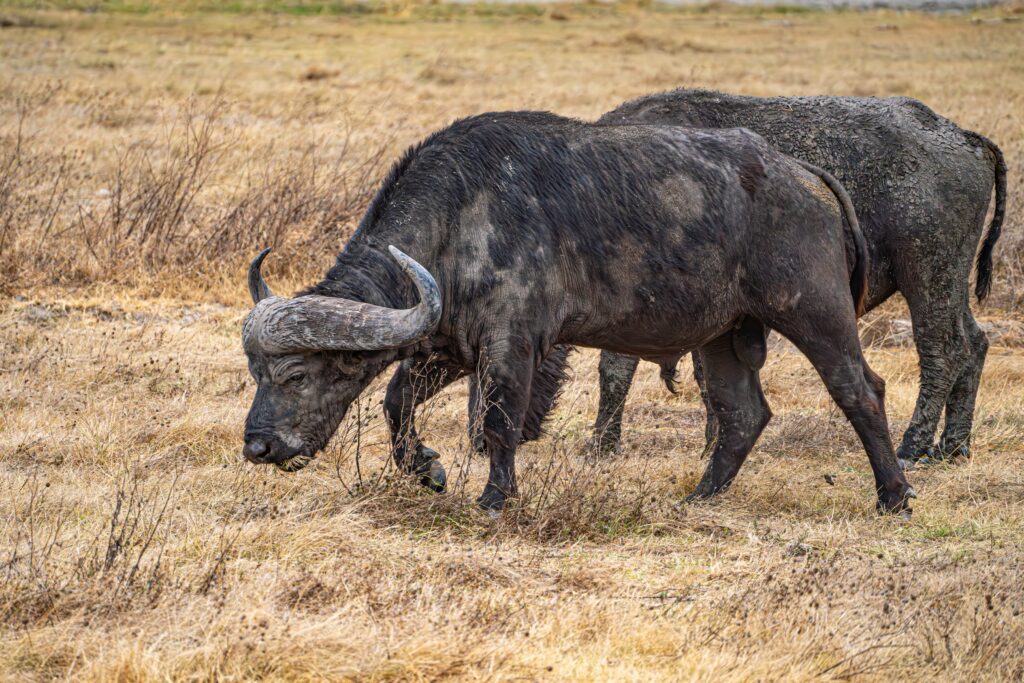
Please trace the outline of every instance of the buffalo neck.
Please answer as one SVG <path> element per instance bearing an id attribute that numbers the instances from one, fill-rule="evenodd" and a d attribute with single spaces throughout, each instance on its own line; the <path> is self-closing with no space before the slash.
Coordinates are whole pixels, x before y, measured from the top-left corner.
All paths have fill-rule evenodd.
<path id="1" fill-rule="evenodd" d="M 353 239 L 338 256 L 336 262 L 322 281 L 302 291 L 298 295 L 312 294 L 342 298 L 390 308 L 406 308 L 416 304 L 415 290 L 394 259 L 387 251 L 387 244 L 380 248 Z"/>

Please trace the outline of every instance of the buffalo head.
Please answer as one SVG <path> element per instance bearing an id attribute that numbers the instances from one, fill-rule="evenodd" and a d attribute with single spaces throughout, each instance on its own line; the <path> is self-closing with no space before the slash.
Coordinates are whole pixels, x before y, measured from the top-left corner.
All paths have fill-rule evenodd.
<path id="1" fill-rule="evenodd" d="M 249 287 L 255 306 L 243 325 L 243 343 L 251 373 L 257 383 L 257 391 L 245 423 L 244 457 L 252 463 L 270 463 L 285 471 L 296 471 L 307 465 L 319 450 L 325 448 L 351 403 L 395 356 L 395 350 L 417 343 L 435 330 L 441 315 L 441 298 L 435 279 L 416 261 L 392 246 L 389 251 L 416 287 L 420 300 L 415 307 L 398 310 L 335 297 L 309 295 L 292 298 L 275 297 L 259 272 L 268 248 L 250 264 Z"/>

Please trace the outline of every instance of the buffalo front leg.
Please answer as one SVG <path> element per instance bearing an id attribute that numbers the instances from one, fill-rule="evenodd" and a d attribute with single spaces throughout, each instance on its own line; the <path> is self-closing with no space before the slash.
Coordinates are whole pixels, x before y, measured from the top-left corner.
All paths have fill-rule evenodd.
<path id="1" fill-rule="evenodd" d="M 520 440 L 529 403 L 534 370 L 532 347 L 522 336 L 508 335 L 501 344 L 486 349 L 482 355 L 479 372 L 481 390 L 486 397 L 482 420 L 484 440 L 490 464 L 488 482 L 477 504 L 492 514 L 500 513 L 509 498 L 518 494 L 515 467 L 515 452 Z"/>
<path id="2" fill-rule="evenodd" d="M 401 363 L 389 383 L 384 402 L 384 410 L 389 426 L 394 460 L 398 469 L 419 476 L 423 485 L 438 492 L 443 491 L 446 484 L 446 475 L 437 453 L 423 445 L 415 429 L 415 408 L 467 373 L 462 368 L 451 363 L 431 360 L 423 361 L 408 359 Z"/>
<path id="3" fill-rule="evenodd" d="M 939 455 L 943 458 L 970 455 L 970 443 L 975 405 L 983 368 L 989 345 L 986 334 L 979 327 L 969 309 L 965 307 L 963 323 L 964 329 L 971 346 L 971 352 L 967 365 L 954 383 L 947 402 L 945 425 L 939 444 Z"/>
<path id="4" fill-rule="evenodd" d="M 611 453 L 619 450 L 621 442 L 621 434 L 624 405 L 636 372 L 639 361 L 637 357 L 602 351 L 599 363 L 599 408 L 594 427 L 594 439 L 599 451 L 603 453 Z"/>
<path id="5" fill-rule="evenodd" d="M 710 460 L 702 478 L 690 499 L 710 497 L 726 489 L 732 482 L 762 431 L 769 421 L 771 413 L 761 387 L 758 370 L 745 363 L 737 354 L 733 331 L 714 339 L 700 350 L 708 397 L 707 401 L 716 418 L 719 428 Z"/>

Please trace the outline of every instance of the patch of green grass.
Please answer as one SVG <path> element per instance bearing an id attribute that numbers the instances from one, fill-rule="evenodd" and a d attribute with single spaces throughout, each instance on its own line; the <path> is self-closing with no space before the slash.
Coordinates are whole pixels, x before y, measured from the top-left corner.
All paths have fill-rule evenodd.
<path id="1" fill-rule="evenodd" d="M 609 540 L 630 536 L 649 536 L 652 531 L 650 520 L 645 516 L 635 511 L 631 511 L 621 515 L 608 516 L 596 522 L 596 526 L 599 533 Z"/>
<path id="2" fill-rule="evenodd" d="M 978 525 L 971 523 L 966 523 L 955 527 L 947 522 L 943 522 L 916 529 L 915 536 L 925 540 L 931 540 L 954 539 L 965 540 L 975 537 L 978 533 L 979 529 Z"/>

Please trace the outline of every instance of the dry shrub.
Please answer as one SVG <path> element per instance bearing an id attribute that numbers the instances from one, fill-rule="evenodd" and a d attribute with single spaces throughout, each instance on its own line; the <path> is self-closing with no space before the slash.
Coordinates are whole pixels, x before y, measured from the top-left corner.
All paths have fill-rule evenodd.
<path id="1" fill-rule="evenodd" d="M 41 283 L 81 284 L 95 281 L 129 283 L 157 274 L 176 273 L 196 278 L 234 268 L 263 248 L 286 245 L 284 266 L 338 251 L 368 204 L 383 166 L 386 142 L 366 153 L 357 154 L 351 143 L 351 129 L 330 143 L 314 139 L 281 150 L 272 143 L 250 148 L 223 123 L 229 108 L 220 98 L 203 107 L 191 101 L 161 138 L 137 140 L 115 150 L 113 168 L 94 182 L 99 189 L 90 195 L 80 180 L 86 174 L 81 156 L 67 152 L 48 153 L 44 139 L 29 130 L 32 110 L 46 103 L 42 97 L 21 103 L 15 125 L 3 134 L 3 155 L 0 159 L 0 265 L 8 276 L 3 286 L 11 289 Z"/>
<path id="2" fill-rule="evenodd" d="M 638 463 L 627 457 L 603 457 L 594 450 L 588 434 L 577 429 L 575 421 L 562 418 L 547 422 L 542 440 L 519 447 L 517 475 L 520 493 L 491 528 L 491 533 L 509 534 L 542 542 L 556 544 L 584 539 L 601 540 L 655 530 L 654 518 L 680 499 L 673 494 L 696 484 L 694 476 L 661 478 L 654 475 L 657 458 Z M 489 464 L 487 455 L 476 452 L 467 434 L 465 404 L 456 398 L 456 392 L 448 389 L 416 410 L 416 427 L 427 446 L 438 447 L 430 436 L 439 430 L 459 434 L 453 447 L 439 449 L 449 478 L 446 495 L 433 495 L 399 470 L 391 457 L 390 435 L 380 408 L 387 372 L 353 404 L 320 461 L 336 483 L 340 498 L 331 496 L 333 506 L 348 500 L 381 526 L 399 525 L 424 529 L 473 529 L 490 517 L 478 508 L 475 500 L 483 488 Z M 579 399 L 562 397 L 562 407 Z M 472 431 L 481 429 L 481 413 Z"/>
<path id="3" fill-rule="evenodd" d="M 0 286 L 0 292 L 9 291 L 22 275 L 38 269 L 40 256 L 48 250 L 52 236 L 59 229 L 61 216 L 68 203 L 73 166 L 79 161 L 76 156 L 63 151 L 52 151 L 29 130 L 31 111 L 46 105 L 56 92 L 54 88 L 40 88 L 16 99 L 14 104 L 15 116 L 7 128 L 0 128 L 0 271 L 4 276 Z"/>
<path id="4" fill-rule="evenodd" d="M 145 140 L 132 144 L 118 154 L 114 174 L 98 193 L 100 200 L 78 205 L 78 217 L 70 229 L 79 235 L 97 264 L 118 264 L 118 268 L 159 268 L 175 261 L 182 265 L 195 258 L 196 237 L 199 232 L 199 197 L 224 153 L 224 144 L 213 139 L 219 110 L 215 108 L 202 114 L 190 109 L 181 123 L 182 129 L 170 131 L 166 140 L 157 145 Z"/>
<path id="5" fill-rule="evenodd" d="M 77 615 L 87 619 L 119 613 L 134 605 L 150 603 L 158 598 L 168 578 L 163 561 L 178 477 L 155 486 L 143 484 L 133 466 L 125 466 L 114 482 L 107 517 L 96 520 L 78 520 L 72 505 L 63 500 L 53 500 L 49 482 L 41 482 L 35 471 L 21 484 L 28 497 L 16 496 L 7 501 L 11 524 L 5 525 L 0 546 L 4 548 L 3 573 L 0 582 L 0 619 L 24 628 L 51 623 Z"/>

